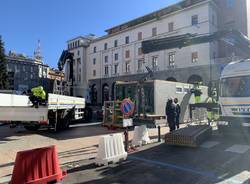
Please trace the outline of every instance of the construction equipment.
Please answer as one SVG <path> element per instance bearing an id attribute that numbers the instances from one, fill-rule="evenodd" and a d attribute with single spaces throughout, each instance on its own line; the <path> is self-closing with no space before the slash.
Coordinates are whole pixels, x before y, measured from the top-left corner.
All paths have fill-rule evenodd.
<path id="1" fill-rule="evenodd" d="M 0 109 L 0 121 L 5 121 L 10 122 L 14 125 L 22 124 L 26 129 L 31 130 L 37 130 L 42 125 L 46 127 L 53 128 L 55 129 L 55 131 L 68 128 L 72 120 L 82 119 L 84 115 L 85 103 L 85 98 L 80 98 L 60 95 L 54 94 L 48 94 L 48 100 L 46 104 L 38 108 L 34 108 L 32 103 L 30 101 L 28 96 L 22 95 L 4 94 L 0 94 L 0 102 L 1 100 Z"/>
<path id="2" fill-rule="evenodd" d="M 169 145 L 185 146 L 192 147 L 196 147 L 200 145 L 203 141 L 209 138 L 212 134 L 212 129 L 210 126 L 206 125 L 197 125 L 195 126 L 189 126 L 185 128 L 179 129 L 165 135 L 165 143 Z"/>
<path id="3" fill-rule="evenodd" d="M 233 46 L 238 49 L 245 54 L 249 56 L 250 56 L 250 42 L 247 37 L 243 35 L 243 34 L 236 30 L 225 30 L 221 31 L 215 32 L 211 34 L 191 34 L 189 33 L 181 35 L 169 37 L 158 39 L 147 40 L 142 42 L 142 52 L 145 54 L 151 53 L 151 52 L 163 50 L 168 49 L 178 48 L 180 49 L 188 46 L 193 45 L 210 42 L 217 41 L 221 40 Z"/>
<path id="4" fill-rule="evenodd" d="M 57 90 L 57 94 L 69 94 L 70 96 L 74 96 L 73 92 L 75 87 L 74 84 L 74 65 L 73 67 L 74 59 L 74 54 L 67 50 L 63 50 L 58 62 L 58 67 L 61 72 L 64 68 L 66 62 L 70 63 L 69 64 L 69 69 L 68 82 L 64 82 L 63 86 L 62 84 L 58 84 L 62 86 Z M 87 103 L 87 100 L 86 101 L 86 106 L 84 112 L 85 115 L 84 116 L 85 121 L 89 122 L 95 118 L 97 118 L 93 120 L 102 120 L 102 112 L 101 108 L 102 108 L 100 105 Z M 85 98 L 86 99 L 88 99 L 90 97 L 86 95 Z"/>
<path id="5" fill-rule="evenodd" d="M 145 124 L 149 127 L 156 127 L 159 125 L 166 125 L 165 114 L 165 108 L 168 97 L 174 97 L 178 98 L 181 106 L 182 112 L 180 116 L 180 123 L 189 122 L 188 108 L 188 104 L 196 102 L 195 101 L 194 95 L 192 95 L 191 91 L 194 87 L 194 85 L 185 83 L 166 81 L 158 80 L 148 80 L 140 84 L 136 81 L 126 82 L 116 82 L 115 89 L 115 101 L 121 101 L 126 98 L 130 98 L 135 104 L 135 112 L 133 117 L 134 121 L 134 125 L 141 125 Z M 207 86 L 198 86 L 202 92 L 201 101 L 205 101 L 208 96 L 207 93 Z M 122 120 L 116 119 L 116 122 L 122 124 Z"/>
<path id="6" fill-rule="evenodd" d="M 221 120 L 228 123 L 222 123 L 217 127 L 224 132 L 236 133 L 239 129 L 238 133 L 241 134 L 245 132 L 250 133 L 250 91 L 249 87 L 250 85 L 250 59 L 242 60 L 230 63 L 225 67 L 221 74 L 220 81 L 219 103 L 221 108 Z M 166 49 L 180 48 L 186 47 L 192 45 L 216 41 L 222 41 L 228 44 L 233 47 L 238 51 L 242 53 L 246 58 L 250 58 L 250 41 L 249 39 L 237 30 L 223 30 L 225 31 L 220 31 L 210 34 L 199 35 L 197 34 L 187 34 L 159 39 L 148 40 L 142 42 L 142 49 L 143 53 L 149 53 Z M 209 94 L 212 94 L 212 89 L 210 88 Z M 223 125 L 227 125 L 226 127 Z"/>

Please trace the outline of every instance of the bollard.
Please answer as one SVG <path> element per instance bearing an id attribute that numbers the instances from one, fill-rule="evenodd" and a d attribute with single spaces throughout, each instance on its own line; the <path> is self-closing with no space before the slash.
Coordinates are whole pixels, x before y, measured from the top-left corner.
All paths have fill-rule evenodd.
<path id="1" fill-rule="evenodd" d="M 128 149 L 128 140 L 129 142 L 128 137 L 128 129 L 127 127 L 124 133 L 125 139 L 125 150 L 127 153 Z"/>
<path id="2" fill-rule="evenodd" d="M 161 142 L 161 128 L 162 127 L 158 126 L 158 142 Z"/>

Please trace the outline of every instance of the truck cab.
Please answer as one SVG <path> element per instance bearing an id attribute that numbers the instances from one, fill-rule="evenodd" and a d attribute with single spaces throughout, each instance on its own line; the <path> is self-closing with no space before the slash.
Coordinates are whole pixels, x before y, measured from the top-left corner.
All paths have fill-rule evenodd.
<path id="1" fill-rule="evenodd" d="M 220 82 L 220 96 L 219 101 L 221 108 L 222 116 L 221 116 L 223 121 L 226 121 L 232 124 L 243 124 L 249 126 L 250 124 L 250 59 L 247 59 L 238 61 L 229 64 L 225 67 L 221 75 Z"/>

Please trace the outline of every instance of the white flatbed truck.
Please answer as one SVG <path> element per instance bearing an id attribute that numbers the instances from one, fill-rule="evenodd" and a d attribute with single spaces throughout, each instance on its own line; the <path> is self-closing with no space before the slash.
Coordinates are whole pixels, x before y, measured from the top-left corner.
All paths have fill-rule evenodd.
<path id="1" fill-rule="evenodd" d="M 0 122 L 9 122 L 16 125 L 20 124 L 24 125 L 25 128 L 29 130 L 37 130 L 41 125 L 46 126 L 49 128 L 54 128 L 56 131 L 68 128 L 72 120 L 82 119 L 84 115 L 85 103 L 85 98 L 80 98 L 68 96 L 59 95 L 55 94 L 48 94 L 48 100 L 46 105 L 41 105 L 37 108 L 33 107 L 33 105 L 30 101 L 28 96 L 20 95 L 6 94 L 0 93 Z"/>

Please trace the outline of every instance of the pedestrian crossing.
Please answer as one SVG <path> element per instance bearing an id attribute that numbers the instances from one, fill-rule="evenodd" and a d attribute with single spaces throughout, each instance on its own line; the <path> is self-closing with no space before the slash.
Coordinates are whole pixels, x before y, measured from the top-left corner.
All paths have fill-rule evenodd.
<path id="1" fill-rule="evenodd" d="M 250 151 L 250 145 L 240 144 L 233 144 L 227 147 L 228 148 L 223 148 L 223 151 L 227 152 L 240 154 L 244 154 L 249 151 Z M 219 146 L 223 143 L 219 141 L 207 141 L 200 145 L 200 148 L 209 149 L 211 149 L 217 146 Z"/>

